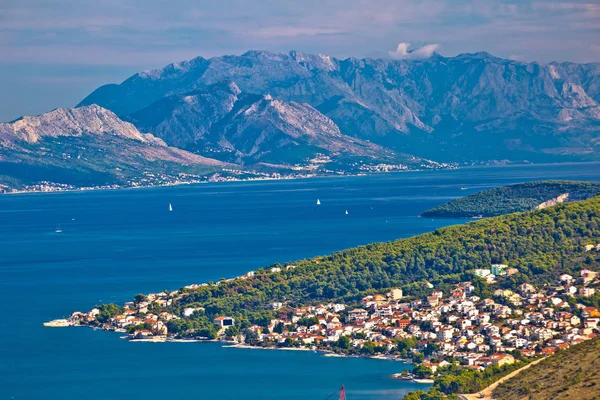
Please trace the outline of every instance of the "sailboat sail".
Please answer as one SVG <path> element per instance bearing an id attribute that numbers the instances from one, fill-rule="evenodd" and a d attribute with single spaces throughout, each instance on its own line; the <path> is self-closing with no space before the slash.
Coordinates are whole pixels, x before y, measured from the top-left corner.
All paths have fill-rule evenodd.
<path id="1" fill-rule="evenodd" d="M 170 212 L 174 210 L 173 209 L 171 203 L 169 203 L 169 210 Z"/>
<path id="2" fill-rule="evenodd" d="M 337 395 L 337 400 L 347 400 L 346 397 L 345 387 L 342 385 L 341 389 L 336 390 L 335 392 L 331 394 L 323 400 L 332 400 L 336 398 Z"/>
<path id="3" fill-rule="evenodd" d="M 321 205 L 320 199 L 317 199 L 317 200 L 316 204 L 319 205 Z"/>

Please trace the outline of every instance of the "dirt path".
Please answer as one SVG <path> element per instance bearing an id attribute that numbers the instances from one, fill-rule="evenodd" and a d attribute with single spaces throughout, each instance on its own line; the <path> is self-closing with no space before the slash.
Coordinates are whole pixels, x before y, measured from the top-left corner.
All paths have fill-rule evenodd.
<path id="1" fill-rule="evenodd" d="M 481 391 L 477 393 L 473 394 L 462 394 L 458 396 L 464 400 L 480 400 L 478 399 L 492 400 L 492 393 L 495 388 L 499 385 L 511 378 L 515 376 L 522 371 L 527 369 L 545 359 L 545 357 L 530 363 L 523 367 L 507 375 Z"/>

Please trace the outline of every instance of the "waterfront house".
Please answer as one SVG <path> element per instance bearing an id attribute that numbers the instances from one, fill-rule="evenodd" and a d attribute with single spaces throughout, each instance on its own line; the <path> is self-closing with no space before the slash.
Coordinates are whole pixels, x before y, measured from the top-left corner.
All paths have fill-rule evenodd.
<path id="1" fill-rule="evenodd" d="M 136 330 L 135 332 L 134 330 L 134 335 L 133 335 L 135 339 L 141 339 L 153 336 L 152 332 L 149 330 Z"/>

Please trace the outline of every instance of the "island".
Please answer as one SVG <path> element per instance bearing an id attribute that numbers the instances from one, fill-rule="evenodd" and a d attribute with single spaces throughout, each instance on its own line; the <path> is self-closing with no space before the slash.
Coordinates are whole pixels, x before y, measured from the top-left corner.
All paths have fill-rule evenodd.
<path id="1" fill-rule="evenodd" d="M 433 385 L 428 394 L 416 392 L 406 398 L 414 399 L 455 396 L 459 393 L 475 393 L 530 362 L 594 338 L 600 327 L 600 196 L 581 201 L 560 204 L 538 210 L 479 220 L 392 242 L 371 244 L 297 262 L 271 265 L 234 278 L 186 286 L 177 290 L 138 295 L 123 304 L 101 304 L 86 312 L 74 312 L 69 318 L 49 324 L 57 326 L 84 326 L 120 332 L 129 340 L 176 341 L 222 340 L 232 346 L 277 349 L 303 349 L 319 351 L 328 356 L 365 356 L 413 362 L 413 370 L 396 376 Z"/>
<path id="2" fill-rule="evenodd" d="M 558 203 L 582 200 L 597 195 L 600 191 L 600 183 L 594 182 L 568 181 L 564 180 L 548 180 L 542 181 L 530 182 L 500 187 L 475 193 L 465 197 L 456 199 L 426 211 L 420 216 L 432 218 L 476 218 L 496 216 L 516 212 L 521 212 L 544 208 Z"/>

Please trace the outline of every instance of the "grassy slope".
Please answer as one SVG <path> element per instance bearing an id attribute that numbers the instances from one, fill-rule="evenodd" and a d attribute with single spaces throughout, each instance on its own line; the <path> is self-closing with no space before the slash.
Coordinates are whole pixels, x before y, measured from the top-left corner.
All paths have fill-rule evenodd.
<path id="1" fill-rule="evenodd" d="M 571 199 L 584 199 L 600 193 L 600 183 L 572 181 L 539 181 L 500 187 L 480 192 L 454 200 L 424 212 L 421 216 L 428 217 L 472 217 L 476 216 L 491 217 L 516 212 L 530 211 L 542 203 L 555 198 L 562 194 L 569 193 Z"/>
<path id="2" fill-rule="evenodd" d="M 532 399 L 600 399 L 600 337 L 560 352 L 544 360 L 498 386 L 493 392 L 494 398 L 503 400 Z"/>

